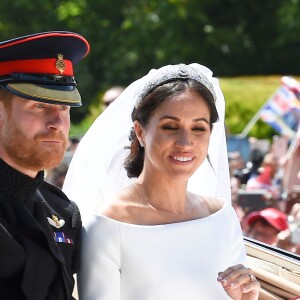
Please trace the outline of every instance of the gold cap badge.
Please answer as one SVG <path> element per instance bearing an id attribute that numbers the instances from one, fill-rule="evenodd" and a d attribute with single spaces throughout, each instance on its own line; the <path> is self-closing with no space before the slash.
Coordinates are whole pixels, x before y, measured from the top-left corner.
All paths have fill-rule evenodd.
<path id="1" fill-rule="evenodd" d="M 64 60 L 63 61 L 63 56 L 62 54 L 58 54 L 57 56 L 56 67 L 58 71 L 62 74 L 64 73 L 62 72 L 64 72 L 66 68 L 66 64 Z"/>

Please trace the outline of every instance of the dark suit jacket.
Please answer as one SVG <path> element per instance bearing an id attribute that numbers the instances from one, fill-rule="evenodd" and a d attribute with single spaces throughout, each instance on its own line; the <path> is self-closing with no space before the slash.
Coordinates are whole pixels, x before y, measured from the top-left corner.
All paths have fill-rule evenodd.
<path id="1" fill-rule="evenodd" d="M 7 300 L 53 300 L 59 300 L 72 299 L 72 293 L 74 285 L 73 274 L 79 270 L 81 218 L 77 206 L 66 197 L 64 193 L 55 187 L 43 181 L 43 174 L 39 174 L 34 180 L 8 167 L 8 173 L 13 179 L 4 180 L 3 166 L 7 170 L 7 166 L 0 160 L 0 300 Z"/>

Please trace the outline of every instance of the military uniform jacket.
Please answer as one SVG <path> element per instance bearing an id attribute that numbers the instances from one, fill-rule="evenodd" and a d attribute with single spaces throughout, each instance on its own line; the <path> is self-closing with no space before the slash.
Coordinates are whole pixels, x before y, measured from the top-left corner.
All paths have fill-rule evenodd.
<path id="1" fill-rule="evenodd" d="M 0 300 L 61 300 L 72 299 L 72 293 L 74 285 L 73 274 L 79 270 L 81 223 L 80 213 L 76 205 L 68 199 L 62 191 L 44 181 L 44 173 L 40 172 L 35 179 L 18 172 L 0 159 Z"/>

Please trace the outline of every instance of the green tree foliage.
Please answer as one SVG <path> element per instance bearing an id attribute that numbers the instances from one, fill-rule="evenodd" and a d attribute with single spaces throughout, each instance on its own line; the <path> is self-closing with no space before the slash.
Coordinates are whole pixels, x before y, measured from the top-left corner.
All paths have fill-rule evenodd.
<path id="1" fill-rule="evenodd" d="M 299 0 L 255 0 L 249 1 L 227 0 L 109 0 L 79 0 L 75 1 L 57 0 L 37 0 L 33 1 L 23 0 L 0 0 L 0 41 L 26 34 L 51 30 L 68 30 L 78 32 L 87 38 L 91 46 L 91 51 L 87 58 L 75 68 L 84 104 L 81 109 L 72 110 L 72 123 L 78 123 L 89 113 L 92 105 L 100 105 L 100 99 L 104 90 L 113 85 L 127 85 L 153 68 L 157 68 L 165 64 L 198 62 L 208 66 L 219 77 L 246 75 L 292 74 L 297 75 L 300 71 L 300 62 L 298 58 L 300 22 L 298 17 L 300 12 Z"/>

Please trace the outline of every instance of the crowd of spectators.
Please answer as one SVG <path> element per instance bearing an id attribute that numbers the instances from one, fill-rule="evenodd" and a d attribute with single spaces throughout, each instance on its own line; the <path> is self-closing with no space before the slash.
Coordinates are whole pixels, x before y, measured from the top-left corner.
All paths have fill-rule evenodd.
<path id="1" fill-rule="evenodd" d="M 235 151 L 229 154 L 229 164 L 231 179 L 232 201 L 238 215 L 244 235 L 257 240 L 295 253 L 300 255 L 300 167 L 299 169 L 300 158 L 299 154 L 300 148 L 299 140 L 294 146 L 292 154 L 288 150 L 284 155 L 276 153 L 272 143 L 265 152 L 255 146 L 255 138 L 249 156 L 249 160 L 245 161 L 239 151 Z M 294 170 L 293 175 L 291 172 L 291 164 Z"/>

